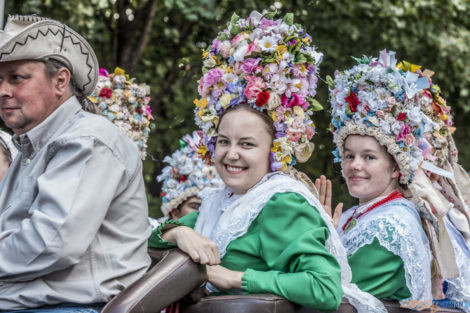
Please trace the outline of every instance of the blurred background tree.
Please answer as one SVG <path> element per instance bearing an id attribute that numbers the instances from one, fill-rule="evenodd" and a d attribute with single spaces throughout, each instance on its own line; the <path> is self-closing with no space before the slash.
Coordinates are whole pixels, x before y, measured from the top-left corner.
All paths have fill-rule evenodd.
<path id="1" fill-rule="evenodd" d="M 149 156 L 143 165 L 151 216 L 160 216 L 160 186 L 155 179 L 164 165 L 160 160 L 178 147 L 178 139 L 195 128 L 193 120 L 193 99 L 197 97 L 197 81 L 201 74 L 201 52 L 224 26 L 234 11 L 240 16 L 247 16 L 253 10 L 277 10 L 280 16 L 287 12 L 295 13 L 295 23 L 301 23 L 312 37 L 315 44 L 325 55 L 321 68 L 321 78 L 334 73 L 335 69 L 345 70 L 356 63 L 349 56 L 377 56 L 379 51 L 385 48 L 396 51 L 398 60 L 404 59 L 435 71 L 433 81 L 439 84 L 448 103 L 452 108 L 457 128 L 455 136 L 460 153 L 460 162 L 466 169 L 470 169 L 470 147 L 465 144 L 470 136 L 470 0 L 441 1 L 437 0 L 338 0 L 284 1 L 246 0 L 242 1 L 214 0 L 16 0 L 5 3 L 5 14 L 34 14 L 46 16 L 65 22 L 89 40 L 97 53 L 101 66 L 111 71 L 117 66 L 122 67 L 140 82 L 151 85 L 153 114 L 156 118 L 149 142 Z M 349 196 L 341 177 L 339 165 L 332 163 L 332 136 L 325 131 L 329 123 L 328 111 L 324 110 L 316 114 L 317 129 L 318 133 L 315 138 L 316 149 L 310 161 L 297 167 L 314 179 L 323 173 L 332 178 L 334 185 L 334 201 L 344 201 L 347 208 L 355 202 Z M 317 100 L 328 108 L 326 83 L 319 83 Z"/>

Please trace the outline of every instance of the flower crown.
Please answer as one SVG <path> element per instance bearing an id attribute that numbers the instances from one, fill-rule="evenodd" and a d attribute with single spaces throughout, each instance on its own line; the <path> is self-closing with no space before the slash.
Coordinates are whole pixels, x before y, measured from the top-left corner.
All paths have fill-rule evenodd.
<path id="1" fill-rule="evenodd" d="M 132 140 L 136 143 L 140 151 L 142 160 L 146 158 L 147 141 L 150 131 L 150 122 L 153 118 L 149 104 L 150 98 L 150 86 L 143 84 L 138 84 L 126 74 L 124 70 L 116 67 L 114 73 L 110 74 L 104 69 L 100 69 L 98 82 L 93 93 L 89 98 L 97 107 L 99 112 L 106 117 L 116 125 Z"/>
<path id="2" fill-rule="evenodd" d="M 431 77 L 433 72 L 427 70 L 421 71 L 421 67 L 404 61 L 397 64 L 395 57 L 395 52 L 383 50 L 377 59 L 364 57 L 356 60 L 359 64 L 343 72 L 336 71 L 334 82 L 329 76 L 327 79 L 330 86 L 330 98 L 332 119 L 331 126 L 337 148 L 334 152 L 336 162 L 341 160 L 344 146 L 344 142 L 348 135 L 355 134 L 374 136 L 381 145 L 385 146 L 390 154 L 395 158 L 400 170 L 400 183 L 407 184 L 412 182 L 415 171 L 420 167 L 431 170 L 437 166 L 441 166 L 448 154 L 448 142 L 445 138 L 454 131 L 449 113 L 450 109 L 440 95 L 440 88 L 432 83 Z"/>
<path id="3" fill-rule="evenodd" d="M 205 132 L 205 146 L 201 148 L 200 153 L 213 156 L 218 124 L 221 116 L 227 109 L 245 103 L 260 111 L 264 111 L 273 119 L 276 132 L 271 152 L 271 167 L 273 171 L 286 170 L 288 165 L 295 165 L 296 161 L 305 162 L 310 158 L 314 146 L 310 141 L 315 132 L 315 126 L 311 118 L 313 111 L 321 110 L 322 106 L 312 98 L 316 95 L 318 67 L 322 59 L 322 54 L 316 51 L 312 43 L 312 38 L 298 25 L 293 23 L 293 14 L 287 14 L 283 19 L 273 20 L 274 12 L 263 15 L 255 11 L 250 14 L 249 18 L 243 19 L 233 14 L 227 28 L 218 34 L 208 49 L 203 52 L 203 75 L 199 82 L 199 99 L 194 100 L 196 124 Z"/>
<path id="4" fill-rule="evenodd" d="M 202 143 L 202 139 L 203 135 L 201 131 L 194 131 L 192 135 L 186 134 L 180 142 L 180 149 L 176 150 L 171 156 L 166 156 L 163 161 L 170 165 L 165 167 L 157 178 L 159 182 L 163 181 L 162 192 L 162 202 L 161 211 L 167 218 L 171 210 L 177 207 L 188 198 L 195 195 L 204 188 L 209 187 L 219 188 L 225 186 L 218 175 L 214 166 L 207 165 L 201 158 L 201 156 L 197 153 Z"/>

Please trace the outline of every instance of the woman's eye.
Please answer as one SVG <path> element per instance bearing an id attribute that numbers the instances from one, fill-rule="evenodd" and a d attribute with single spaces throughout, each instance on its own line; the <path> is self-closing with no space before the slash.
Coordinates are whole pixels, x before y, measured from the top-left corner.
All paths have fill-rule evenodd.
<path id="1" fill-rule="evenodd" d="M 366 155 L 365 159 L 366 157 L 366 160 L 371 160 L 375 159 L 375 157 L 371 155 Z"/>
<path id="2" fill-rule="evenodd" d="M 216 142 L 219 144 L 222 144 L 223 145 L 228 143 L 228 141 L 224 139 L 220 139 Z"/>
<path id="3" fill-rule="evenodd" d="M 348 154 L 347 156 L 346 154 L 344 158 L 347 159 L 353 159 L 353 156 Z"/>
<path id="4" fill-rule="evenodd" d="M 252 144 L 254 143 L 247 142 L 242 142 L 241 145 L 247 147 L 255 146 Z"/>

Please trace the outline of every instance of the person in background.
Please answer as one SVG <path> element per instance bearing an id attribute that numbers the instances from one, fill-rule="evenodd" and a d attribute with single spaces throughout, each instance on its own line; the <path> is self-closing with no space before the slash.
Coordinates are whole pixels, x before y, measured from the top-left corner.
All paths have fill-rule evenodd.
<path id="1" fill-rule="evenodd" d="M 206 163 L 201 157 L 198 152 L 203 140 L 203 133 L 200 131 L 194 131 L 191 135 L 187 133 L 180 141 L 180 149 L 174 151 L 171 156 L 166 156 L 162 161 L 170 165 L 163 168 L 162 172 L 157 178 L 158 182 L 163 182 L 162 191 L 162 201 L 161 210 L 163 214 L 163 218 L 159 220 L 160 223 L 170 218 L 176 220 L 190 213 L 198 210 L 201 203 L 198 193 L 206 188 L 220 188 L 224 185 L 216 171 L 215 167 Z M 154 221 L 151 225 L 156 225 Z"/>
<path id="2" fill-rule="evenodd" d="M 17 153 L 18 152 L 11 139 L 11 135 L 6 132 L 2 130 L 0 130 L 0 181 L 2 180 L 6 173 L 12 161 L 15 157 Z"/>
<path id="3" fill-rule="evenodd" d="M 14 131 L 13 140 L 18 152 L 0 186 L 0 310 L 23 312 L 99 312 L 105 303 L 143 275 L 151 264 L 147 250 L 147 239 L 151 231 L 147 218 L 148 212 L 142 173 L 142 164 L 136 145 L 104 118 L 93 113 L 95 107 L 86 100 L 95 87 L 98 75 L 98 63 L 92 48 L 86 40 L 63 23 L 42 17 L 14 15 L 9 17 L 4 30 L 0 35 L 0 115 L 6 126 Z"/>

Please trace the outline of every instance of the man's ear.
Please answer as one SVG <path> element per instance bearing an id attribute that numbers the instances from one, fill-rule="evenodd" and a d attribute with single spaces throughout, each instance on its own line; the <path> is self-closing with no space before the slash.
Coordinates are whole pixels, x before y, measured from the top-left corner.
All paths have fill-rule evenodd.
<path id="1" fill-rule="evenodd" d="M 71 74 L 69 70 L 67 68 L 63 67 L 58 70 L 58 71 L 53 78 L 53 84 L 57 98 L 61 98 L 69 92 L 70 92 L 70 86 L 69 88 L 71 78 Z"/>

